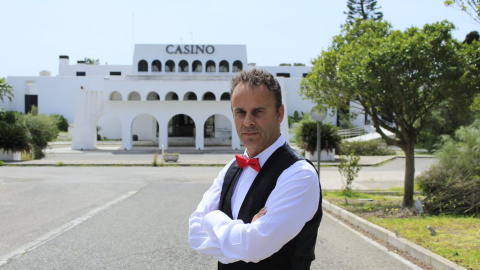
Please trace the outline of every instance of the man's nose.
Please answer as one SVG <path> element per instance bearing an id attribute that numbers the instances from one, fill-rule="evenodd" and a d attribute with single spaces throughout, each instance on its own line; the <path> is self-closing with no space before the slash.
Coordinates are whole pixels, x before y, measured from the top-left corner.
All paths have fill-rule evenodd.
<path id="1" fill-rule="evenodd" d="M 256 125 L 255 124 L 254 117 L 251 115 L 253 114 L 247 113 L 245 116 L 243 123 L 243 125 L 248 126 Z"/>

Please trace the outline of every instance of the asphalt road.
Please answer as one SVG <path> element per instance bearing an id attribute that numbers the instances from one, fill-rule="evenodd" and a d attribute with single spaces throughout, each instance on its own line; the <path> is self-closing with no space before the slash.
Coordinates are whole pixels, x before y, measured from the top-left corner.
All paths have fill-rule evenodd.
<path id="1" fill-rule="evenodd" d="M 0 167 L 0 269 L 217 269 L 215 260 L 196 253 L 189 248 L 187 243 L 188 217 L 200 200 L 202 195 L 221 168 L 214 167 Z M 383 249 L 326 215 L 320 227 L 316 251 L 317 257 L 311 269 L 410 269 L 415 267 L 397 258 L 394 254 Z M 377 167 L 362 169 L 364 173 L 377 170 Z"/>

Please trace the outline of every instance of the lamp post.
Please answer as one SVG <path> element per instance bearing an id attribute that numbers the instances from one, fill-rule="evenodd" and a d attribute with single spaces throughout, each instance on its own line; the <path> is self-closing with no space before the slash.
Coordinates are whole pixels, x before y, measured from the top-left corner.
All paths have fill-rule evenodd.
<path id="1" fill-rule="evenodd" d="M 319 182 L 320 180 L 320 169 L 321 149 L 321 129 L 322 121 L 325 119 L 326 115 L 326 111 L 324 107 L 320 107 L 320 110 L 316 110 L 314 107 L 311 112 L 311 116 L 313 120 L 317 121 L 317 163 L 319 178 Z"/>

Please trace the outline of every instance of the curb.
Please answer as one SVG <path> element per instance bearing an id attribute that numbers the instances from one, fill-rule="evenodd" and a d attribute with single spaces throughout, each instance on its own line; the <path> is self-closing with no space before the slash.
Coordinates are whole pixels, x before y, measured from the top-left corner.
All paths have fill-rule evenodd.
<path id="1" fill-rule="evenodd" d="M 402 238 L 397 238 L 395 234 L 358 216 L 339 207 L 323 199 L 322 204 L 322 208 L 333 215 L 351 225 L 356 226 L 365 231 L 373 235 L 384 243 L 386 243 L 400 250 L 421 261 L 426 265 L 439 270 L 466 270 L 466 269 L 445 258 L 409 241 Z"/>

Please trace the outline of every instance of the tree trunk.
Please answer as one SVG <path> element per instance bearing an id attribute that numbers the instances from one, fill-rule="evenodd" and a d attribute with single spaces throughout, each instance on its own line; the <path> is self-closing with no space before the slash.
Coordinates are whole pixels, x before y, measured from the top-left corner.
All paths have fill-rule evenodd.
<path id="1" fill-rule="evenodd" d="M 408 142 L 404 150 L 405 156 L 405 165 L 404 188 L 404 194 L 402 206 L 406 207 L 410 207 L 414 205 L 414 187 L 415 167 L 415 163 L 414 144 Z"/>

